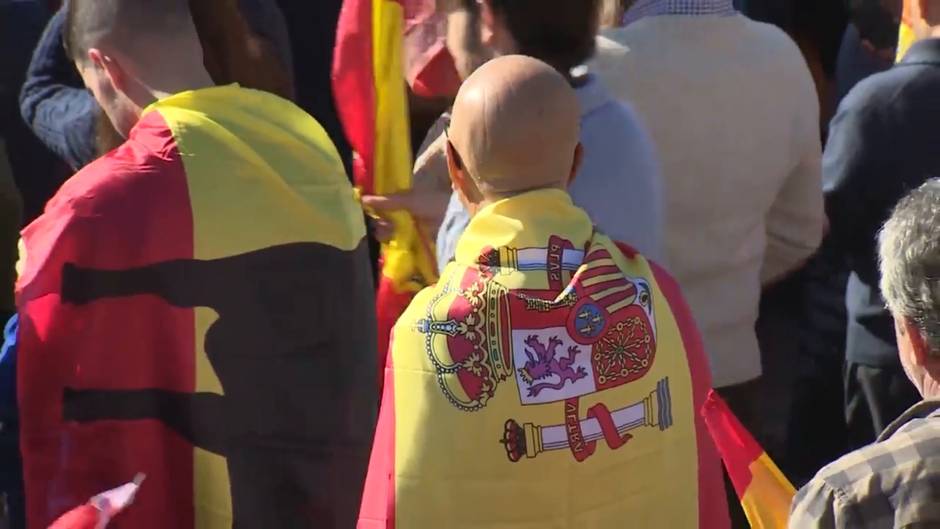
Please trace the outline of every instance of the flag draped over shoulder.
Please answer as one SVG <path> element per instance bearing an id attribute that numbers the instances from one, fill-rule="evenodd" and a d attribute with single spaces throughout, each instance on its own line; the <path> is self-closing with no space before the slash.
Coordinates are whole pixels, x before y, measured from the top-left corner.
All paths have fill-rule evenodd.
<path id="1" fill-rule="evenodd" d="M 354 167 L 356 185 L 364 194 L 383 195 L 409 190 L 412 184 L 412 159 L 403 48 L 405 11 L 402 0 L 345 0 L 339 20 L 334 61 L 334 92 L 338 110 L 348 137 L 355 152 Z M 420 232 L 414 220 L 406 211 L 391 214 L 396 229 L 393 239 L 383 247 L 382 260 L 383 264 L 377 302 L 380 354 L 383 361 L 391 328 L 415 293 L 423 287 L 436 282 L 436 270 L 428 237 Z"/>
<path id="2" fill-rule="evenodd" d="M 719 459 L 698 411 L 711 384 L 707 363 L 695 325 L 673 279 L 630 249 L 621 249 L 600 233 L 595 235 L 589 217 L 561 190 L 540 190 L 488 206 L 474 217 L 459 244 L 456 261 L 446 268 L 439 283 L 419 293 L 396 326 L 385 374 L 384 393 L 358 528 L 389 529 L 576 527 L 591 529 L 618 527 L 723 529 L 728 523 Z"/>
<path id="3" fill-rule="evenodd" d="M 903 4 L 902 19 L 900 29 L 897 54 L 897 61 L 901 60 L 915 41 L 915 37 L 913 29 L 913 20 L 916 0 L 904 0 Z"/>
<path id="4" fill-rule="evenodd" d="M 752 528 L 757 529 L 787 529 L 790 507 L 796 491 L 793 486 L 735 416 L 716 392 L 712 391 L 702 411 L 709 430 L 719 451 Z"/>
<path id="5" fill-rule="evenodd" d="M 138 473 L 147 474 L 147 483 L 120 521 L 136 529 L 228 529 L 235 527 L 347 527 L 357 514 L 372 435 L 376 395 L 373 372 L 375 358 L 374 295 L 361 209 L 335 149 L 324 130 L 297 106 L 270 94 L 233 85 L 179 93 L 148 107 L 124 144 L 72 177 L 23 235 L 27 256 L 17 287 L 19 322 L 17 368 L 28 527 L 44 528 L 63 513 Z"/>

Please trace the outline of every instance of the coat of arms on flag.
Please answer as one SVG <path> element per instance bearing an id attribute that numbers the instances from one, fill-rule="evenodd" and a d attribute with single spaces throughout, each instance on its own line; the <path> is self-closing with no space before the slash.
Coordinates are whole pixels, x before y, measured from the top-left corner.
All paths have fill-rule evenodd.
<path id="1" fill-rule="evenodd" d="M 605 247 L 597 244 L 585 251 L 560 238 L 552 236 L 547 247 L 486 249 L 480 261 L 487 265 L 468 269 L 460 280 L 453 280 L 429 306 L 427 316 L 418 322 L 418 331 L 426 336 L 425 351 L 436 370 L 438 382 L 445 397 L 459 410 L 470 412 L 484 409 L 502 384 L 515 384 L 522 407 L 562 404 L 559 424 L 539 425 L 508 419 L 501 437 L 509 460 L 515 462 L 549 451 L 569 449 L 579 462 L 593 455 L 598 441 L 604 440 L 611 449 L 619 449 L 631 439 L 630 431 L 642 427 L 669 428 L 671 421 L 668 377 L 652 384 L 650 395 L 638 402 L 617 403 L 612 411 L 605 402 L 593 405 L 582 419 L 579 399 L 643 380 L 656 357 L 656 333 L 650 284 L 644 279 L 625 276 Z M 494 279 L 502 268 L 546 273 L 550 288 L 509 290 Z"/>

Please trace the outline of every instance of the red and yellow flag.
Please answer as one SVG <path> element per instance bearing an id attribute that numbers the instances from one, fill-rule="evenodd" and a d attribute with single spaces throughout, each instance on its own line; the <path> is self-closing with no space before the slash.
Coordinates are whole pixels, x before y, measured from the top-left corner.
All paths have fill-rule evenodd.
<path id="1" fill-rule="evenodd" d="M 349 140 L 355 152 L 354 167 L 356 185 L 364 195 L 385 195 L 405 191 L 412 187 L 412 160 L 403 46 L 405 9 L 402 0 L 346 0 L 340 14 L 334 60 L 333 82 L 337 107 Z M 401 211 L 390 215 L 396 229 L 393 239 L 383 246 L 382 258 L 383 264 L 377 300 L 380 358 L 384 362 L 391 328 L 416 292 L 437 280 L 430 242 L 407 212 Z"/>
<path id="2" fill-rule="evenodd" d="M 728 473 L 737 492 L 746 515 L 753 529 L 786 529 L 792 500 L 796 492 L 793 486 L 735 416 L 716 392 L 712 390 L 705 404 L 702 412 L 711 435 L 721 455 Z"/>
<path id="3" fill-rule="evenodd" d="M 915 37 L 913 28 L 914 18 L 916 14 L 915 11 L 919 9 L 914 0 L 904 0 L 898 45 L 897 56 L 897 61 L 901 60 L 915 41 Z"/>
<path id="4" fill-rule="evenodd" d="M 123 145 L 73 176 L 22 235 L 27 253 L 16 291 L 20 323 L 16 357 L 28 527 L 43 529 L 64 512 L 139 472 L 147 475 L 147 483 L 121 522 L 136 529 L 228 529 L 235 527 L 320 527 L 324 520 L 350 527 L 358 509 L 375 414 L 373 288 L 362 212 L 335 148 L 316 121 L 291 103 L 270 94 L 233 85 L 183 92 L 150 105 Z"/>

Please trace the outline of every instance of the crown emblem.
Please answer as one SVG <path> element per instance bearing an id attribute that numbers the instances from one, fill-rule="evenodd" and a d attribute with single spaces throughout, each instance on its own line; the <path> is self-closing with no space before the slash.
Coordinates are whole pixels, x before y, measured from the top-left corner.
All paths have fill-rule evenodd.
<path id="1" fill-rule="evenodd" d="M 495 394 L 498 384 L 513 376 L 511 350 L 508 342 L 509 290 L 492 279 L 492 273 L 485 267 L 480 270 L 468 269 L 456 289 L 450 284 L 430 303 L 426 317 L 416 322 L 416 330 L 425 335 L 426 351 L 436 371 L 439 385 L 447 398 L 456 407 L 465 411 L 475 411 L 484 407 Z"/>

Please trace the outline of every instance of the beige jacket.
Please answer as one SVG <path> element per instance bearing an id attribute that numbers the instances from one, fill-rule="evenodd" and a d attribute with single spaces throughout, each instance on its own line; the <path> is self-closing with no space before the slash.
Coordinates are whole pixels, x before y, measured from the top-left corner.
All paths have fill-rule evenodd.
<path id="1" fill-rule="evenodd" d="M 679 281 L 699 323 L 712 364 L 715 386 L 721 387 L 749 381 L 761 375 L 761 358 L 754 329 L 762 287 L 799 267 L 819 247 L 824 225 L 818 102 L 810 72 L 797 46 L 779 29 L 738 16 L 659 16 L 646 18 L 601 37 L 599 55 L 592 68 L 602 76 L 616 96 L 628 101 L 646 122 L 661 157 L 666 204 L 666 264 Z"/>

